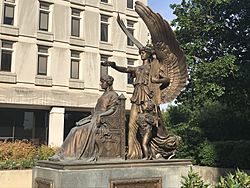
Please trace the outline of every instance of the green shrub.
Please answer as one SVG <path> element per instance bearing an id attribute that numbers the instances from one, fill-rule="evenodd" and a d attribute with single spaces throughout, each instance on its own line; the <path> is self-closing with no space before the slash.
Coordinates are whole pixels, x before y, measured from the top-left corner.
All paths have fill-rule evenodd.
<path id="1" fill-rule="evenodd" d="M 31 143 L 26 141 L 17 141 L 13 142 L 0 142 L 0 169 L 20 169 L 31 168 L 36 165 L 37 160 L 46 160 L 56 152 L 57 148 L 51 148 L 47 146 L 44 145 L 37 147 Z"/>
<path id="2" fill-rule="evenodd" d="M 15 161 L 11 160 L 7 160 L 5 161 L 1 161 L 0 164 L 0 168 L 1 170 L 6 169 L 17 169 L 17 165 Z"/>
<path id="3" fill-rule="evenodd" d="M 24 169 L 29 168 L 33 168 L 31 167 L 35 166 L 36 162 L 36 159 L 29 159 L 25 160 L 25 159 L 21 161 L 20 164 L 20 168 L 26 168 Z"/>
<path id="4" fill-rule="evenodd" d="M 199 147 L 199 153 L 198 155 L 199 159 L 199 163 L 200 165 L 209 166 L 216 166 L 218 159 L 217 153 L 216 150 L 215 144 L 212 143 L 207 141 L 204 141 Z"/>
<path id="5" fill-rule="evenodd" d="M 216 188 L 250 188 L 250 176 L 249 176 L 244 172 L 237 169 L 236 173 L 234 175 L 230 173 L 225 177 L 220 177 L 220 179 L 218 185 L 217 184 Z"/>
<path id="6" fill-rule="evenodd" d="M 240 141 L 233 141 L 215 142 L 211 143 L 214 144 L 216 152 L 217 158 L 215 165 L 216 166 L 221 167 L 234 168 L 249 169 L 250 167 L 250 157 L 249 159 L 250 153 L 250 141 L 247 141 L 244 140 Z"/>
<path id="7" fill-rule="evenodd" d="M 50 156 L 54 155 L 56 150 L 57 150 L 57 148 L 53 148 L 49 147 L 46 145 L 41 145 L 38 149 L 38 160 L 47 160 Z"/>
<path id="8" fill-rule="evenodd" d="M 192 137 L 190 137 L 192 144 L 187 142 L 189 141 L 184 137 L 183 141 L 181 145 L 177 151 L 177 158 L 192 158 L 193 164 L 204 166 L 208 166 L 228 168 L 233 168 L 250 169 L 250 141 L 246 140 L 236 141 L 226 141 L 214 142 L 204 141 L 199 144 L 197 140 L 195 145 Z"/>
<path id="9" fill-rule="evenodd" d="M 199 135 L 203 134 L 201 133 L 201 129 L 197 127 L 192 127 L 185 123 L 181 123 L 173 127 L 169 127 L 168 130 L 171 133 L 181 136 L 182 140 L 180 145 L 177 150 L 176 154 L 176 158 L 187 158 L 192 159 L 192 163 L 195 164 L 199 164 L 198 157 L 199 151 L 199 147 L 198 149 L 199 144 L 203 142 L 203 138 L 200 136 Z"/>
<path id="10" fill-rule="evenodd" d="M 200 175 L 199 177 L 199 174 L 193 171 L 191 167 L 190 169 L 187 176 L 182 176 L 183 181 L 182 179 L 181 184 L 182 184 L 181 188 L 206 188 L 210 185 L 209 184 L 205 184 L 201 177 Z"/>

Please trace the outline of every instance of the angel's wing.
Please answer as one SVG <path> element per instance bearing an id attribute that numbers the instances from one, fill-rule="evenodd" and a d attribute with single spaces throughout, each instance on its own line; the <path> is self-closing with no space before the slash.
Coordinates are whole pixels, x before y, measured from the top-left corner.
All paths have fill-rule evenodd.
<path id="1" fill-rule="evenodd" d="M 154 46 L 156 52 L 156 56 L 160 63 L 161 63 L 165 73 L 167 74 L 170 79 L 170 85 L 166 88 L 161 91 L 161 99 L 162 103 L 169 102 L 176 98 L 180 92 L 186 84 L 188 76 L 187 70 L 186 59 L 184 54 L 180 47 L 178 42 L 176 39 L 175 35 L 167 21 L 162 18 L 160 14 L 153 12 L 150 8 L 146 6 L 142 3 L 136 0 L 135 10 L 144 21 L 151 35 L 152 42 Z"/>

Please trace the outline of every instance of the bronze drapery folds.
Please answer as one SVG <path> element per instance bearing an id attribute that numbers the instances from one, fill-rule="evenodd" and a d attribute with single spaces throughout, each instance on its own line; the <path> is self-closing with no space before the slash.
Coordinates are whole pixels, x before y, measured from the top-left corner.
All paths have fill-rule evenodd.
<path id="1" fill-rule="evenodd" d="M 179 136 L 168 134 L 165 128 L 164 122 L 161 115 L 159 105 L 163 103 L 169 102 L 176 98 L 185 85 L 188 77 L 186 61 L 185 56 L 179 45 L 174 33 L 168 23 L 158 14 L 154 13 L 151 9 L 140 2 L 136 2 L 135 9 L 138 14 L 144 21 L 151 35 L 152 40 L 152 44 L 144 46 L 136 39 L 131 35 L 123 22 L 118 15 L 117 22 L 126 35 L 132 40 L 134 44 L 138 47 L 142 62 L 142 65 L 135 67 L 123 67 L 119 66 L 114 62 L 108 61 L 102 62 L 102 66 L 109 66 L 118 71 L 124 73 L 131 73 L 134 78 L 133 84 L 134 90 L 131 99 L 131 107 L 127 138 L 128 144 L 127 159 L 148 159 L 146 160 L 161 158 L 169 159 L 173 156 L 181 140 Z M 107 75 L 101 78 L 101 86 L 105 91 L 98 100 L 92 115 L 77 122 L 75 127 L 71 130 L 60 149 L 50 160 L 57 161 L 67 158 L 80 159 L 86 159 L 89 161 L 96 161 L 101 154 L 100 149 L 103 146 L 101 140 L 109 139 L 111 135 L 110 131 L 105 125 L 101 123 L 101 117 L 112 115 L 117 108 L 118 94 L 112 89 L 113 77 Z"/>
<path id="2" fill-rule="evenodd" d="M 57 153 L 48 160 L 55 161 L 59 161 L 65 159 L 82 159 L 90 161 L 96 161 L 100 155 L 101 144 L 100 140 L 102 140 L 111 136 L 109 129 L 101 122 L 101 118 L 110 115 L 116 111 L 118 99 L 118 94 L 114 91 L 112 86 L 114 78 L 108 75 L 106 75 L 101 78 L 101 88 L 104 89 L 104 92 L 98 100 L 96 105 L 94 109 L 94 113 L 91 115 L 76 122 L 76 127 L 73 127 L 70 132 L 67 136 L 61 147 Z"/>
<path id="3" fill-rule="evenodd" d="M 129 122 L 128 141 L 128 149 L 127 158 L 130 159 L 142 159 L 140 158 L 150 159 L 162 157 L 165 158 L 170 158 L 173 156 L 180 141 L 180 136 L 172 135 L 167 134 L 164 123 L 162 119 L 159 107 L 161 103 L 169 102 L 176 98 L 185 85 L 188 77 L 186 61 L 185 56 L 179 45 L 174 33 L 168 23 L 160 15 L 155 13 L 148 7 L 142 3 L 137 1 L 135 6 L 135 10 L 145 23 L 151 35 L 152 45 L 143 46 L 140 42 L 131 35 L 123 22 L 118 15 L 117 22 L 126 35 L 132 40 L 134 44 L 138 47 L 142 62 L 142 65 L 137 67 L 123 67 L 117 66 L 115 62 L 106 61 L 101 63 L 104 66 L 110 66 L 119 72 L 130 73 L 134 76 L 134 91 L 131 100 L 131 109 Z"/>

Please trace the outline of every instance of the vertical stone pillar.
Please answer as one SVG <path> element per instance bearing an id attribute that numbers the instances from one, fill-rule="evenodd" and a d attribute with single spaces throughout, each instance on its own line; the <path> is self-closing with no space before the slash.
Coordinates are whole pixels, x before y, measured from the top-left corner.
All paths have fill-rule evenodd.
<path id="1" fill-rule="evenodd" d="M 53 146 L 60 147 L 61 146 L 63 142 L 64 130 L 64 116 L 65 108 L 59 107 L 52 107 L 51 112 L 50 110 L 49 121 L 49 133 L 48 144 L 49 146 Z"/>

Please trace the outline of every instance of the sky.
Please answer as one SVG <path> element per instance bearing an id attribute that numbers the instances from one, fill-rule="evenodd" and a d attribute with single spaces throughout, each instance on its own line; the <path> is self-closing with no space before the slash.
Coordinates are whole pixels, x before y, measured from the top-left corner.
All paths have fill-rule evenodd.
<path id="1" fill-rule="evenodd" d="M 180 4 L 181 2 L 181 0 L 148 0 L 148 6 L 155 12 L 157 12 L 161 14 L 163 18 L 164 18 L 168 21 L 172 21 L 175 17 L 175 15 L 173 13 L 173 9 L 172 9 L 168 6 L 171 4 Z"/>

